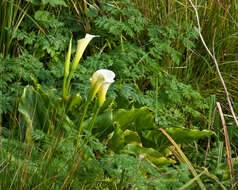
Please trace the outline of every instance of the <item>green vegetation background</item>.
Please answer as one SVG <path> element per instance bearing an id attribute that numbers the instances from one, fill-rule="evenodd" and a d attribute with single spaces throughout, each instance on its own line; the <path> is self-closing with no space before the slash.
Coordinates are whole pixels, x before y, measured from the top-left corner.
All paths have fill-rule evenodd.
<path id="1" fill-rule="evenodd" d="M 195 14 L 188 0 L 130 0 L 101 1 L 93 0 L 1 0 L 0 5 L 0 142 L 1 149 L 0 160 L 0 189 L 187 189 L 224 189 L 237 188 L 238 154 L 238 130 L 231 116 L 224 91 L 213 62 L 204 48 L 198 35 Z M 223 77 L 230 93 L 235 112 L 238 113 L 238 5 L 237 1 L 208 1 L 198 0 L 197 3 L 203 36 L 209 48 L 214 51 Z M 88 130 L 97 108 L 95 104 L 90 105 L 85 119 L 82 137 L 78 138 L 78 128 L 90 86 L 90 78 L 95 71 L 102 68 L 114 70 L 116 77 L 107 94 L 107 100 L 98 115 L 92 131 Z M 64 77 L 65 59 L 71 37 L 72 37 L 72 55 L 76 53 L 77 40 L 84 38 L 86 33 L 97 35 L 88 46 L 71 80 L 69 103 L 61 104 L 62 85 Z M 221 102 L 228 130 L 230 153 L 232 160 L 232 177 L 229 173 L 226 144 L 223 129 L 218 112 L 214 111 L 217 102 Z M 164 129 L 175 141 L 183 151 L 192 167 L 185 160 L 178 151 L 158 128 Z M 27 141 L 28 125 L 34 126 L 31 135 L 31 142 Z M 83 146 L 77 147 L 78 139 Z"/>

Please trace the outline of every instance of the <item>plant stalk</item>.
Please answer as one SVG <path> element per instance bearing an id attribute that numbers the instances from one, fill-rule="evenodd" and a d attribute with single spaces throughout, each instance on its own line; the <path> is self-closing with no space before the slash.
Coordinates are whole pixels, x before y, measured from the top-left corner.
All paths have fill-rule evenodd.
<path id="1" fill-rule="evenodd" d="M 160 128 L 159 129 L 168 139 L 173 145 L 176 149 L 184 161 L 188 166 L 191 172 L 194 176 L 196 179 L 198 184 L 202 190 L 206 190 L 206 188 L 204 184 L 202 182 L 200 178 L 197 178 L 198 175 L 196 171 L 193 167 L 191 163 L 186 156 L 182 151 L 177 144 L 164 129 Z"/>
<path id="2" fill-rule="evenodd" d="M 95 123 L 96 119 L 101 107 L 99 106 L 94 114 L 94 115 L 90 123 L 89 130 L 91 133 L 92 131 L 92 129 Z"/>
<path id="3" fill-rule="evenodd" d="M 223 112 L 221 106 L 219 102 L 216 103 L 216 104 L 219 112 L 223 127 L 224 131 L 225 140 L 226 146 L 227 158 L 229 170 L 229 174 L 231 179 L 233 178 L 233 170 L 232 161 L 231 154 L 230 145 L 228 133 L 227 128 L 224 117 Z"/>
<path id="4" fill-rule="evenodd" d="M 83 124 L 87 111 L 90 101 L 90 100 L 89 98 L 86 102 L 84 110 L 80 123 L 78 133 L 78 139 L 80 137 L 83 125 Z"/>
<path id="5" fill-rule="evenodd" d="M 195 6 L 192 1 L 193 0 L 189 0 L 189 1 L 195 12 L 197 23 L 198 29 L 198 33 L 203 45 L 208 53 L 211 57 L 214 63 L 219 77 L 224 89 L 226 95 L 227 101 L 229 105 L 230 110 L 237 127 L 238 127 L 238 121 L 234 111 L 233 108 L 231 101 L 230 96 L 225 83 L 220 71 L 219 66 L 216 59 L 214 52 L 214 39 L 213 42 L 213 53 L 211 53 L 211 52 L 207 46 L 205 41 L 201 33 L 201 29 L 199 17 L 197 8 Z"/>

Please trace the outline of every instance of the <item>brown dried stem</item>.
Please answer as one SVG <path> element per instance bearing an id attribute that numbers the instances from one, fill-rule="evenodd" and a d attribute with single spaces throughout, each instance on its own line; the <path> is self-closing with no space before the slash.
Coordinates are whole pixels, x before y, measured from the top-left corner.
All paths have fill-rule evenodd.
<path id="1" fill-rule="evenodd" d="M 216 103 L 216 104 L 219 112 L 223 127 L 224 131 L 225 141 L 226 145 L 227 159 L 228 161 L 229 173 L 231 179 L 233 176 L 233 170 L 232 161 L 230 147 L 229 138 L 227 128 L 224 117 L 221 106 L 219 102 Z"/>
<path id="2" fill-rule="evenodd" d="M 175 148 L 178 153 L 183 161 L 185 162 L 183 163 L 186 163 L 189 168 L 191 172 L 194 176 L 195 177 L 198 184 L 202 190 L 206 190 L 206 187 L 205 186 L 199 177 L 196 171 L 192 165 L 191 163 L 183 152 L 177 144 L 164 129 L 160 128 L 159 129 L 167 138 L 172 144 Z"/>
<path id="3" fill-rule="evenodd" d="M 211 57 L 214 63 L 219 77 L 224 89 L 226 96 L 227 101 L 229 105 L 230 110 L 234 120 L 238 128 L 238 121 L 234 111 L 232 105 L 231 101 L 230 96 L 225 83 L 220 71 L 219 66 L 216 59 L 215 55 L 211 53 L 211 52 L 207 46 L 201 33 L 201 29 L 199 17 L 197 8 L 196 7 L 193 3 L 192 0 L 189 0 L 189 1 L 195 12 L 196 16 L 197 23 L 198 29 L 198 33 L 203 45 L 208 53 Z"/>

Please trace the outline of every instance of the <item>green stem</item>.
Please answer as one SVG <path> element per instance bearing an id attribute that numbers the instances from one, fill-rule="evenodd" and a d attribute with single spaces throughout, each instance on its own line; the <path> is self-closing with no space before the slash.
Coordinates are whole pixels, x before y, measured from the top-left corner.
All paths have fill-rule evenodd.
<path id="1" fill-rule="evenodd" d="M 93 127 L 96 119 L 101 107 L 99 106 L 96 111 L 90 123 L 89 130 L 91 134 L 91 132 Z M 81 146 L 82 148 L 84 144 L 85 146 L 88 142 L 88 139 L 84 139 L 83 144 L 82 142 Z M 77 147 L 76 145 L 77 149 L 76 147 L 77 150 L 80 143 L 79 139 L 80 141 L 80 138 L 78 138 Z"/>
<path id="2" fill-rule="evenodd" d="M 96 111 L 92 119 L 89 127 L 89 131 L 92 132 L 92 129 L 96 120 L 96 119 L 101 107 L 99 106 Z"/>
<path id="3" fill-rule="evenodd" d="M 82 117 L 81 118 L 80 125 L 79 123 L 78 136 L 78 140 L 76 148 L 77 150 L 80 143 L 80 137 L 82 130 L 84 121 L 87 111 L 89 105 L 92 100 L 93 100 L 92 95 L 92 91 L 90 88 L 86 103 L 85 104 L 85 105 Z"/>
<path id="4" fill-rule="evenodd" d="M 70 71 L 70 72 L 65 85 L 65 91 L 68 95 L 69 93 L 70 84 L 74 71 Z"/>
<path id="5" fill-rule="evenodd" d="M 88 99 L 85 105 L 84 111 L 80 122 L 78 133 L 78 139 L 80 137 L 83 125 L 84 119 L 86 115 L 87 110 L 90 102 L 90 99 Z"/>
<path id="6" fill-rule="evenodd" d="M 66 85 L 67 81 L 67 79 L 65 76 L 63 82 L 63 86 L 62 95 L 64 99 L 66 99 L 67 93 Z"/>

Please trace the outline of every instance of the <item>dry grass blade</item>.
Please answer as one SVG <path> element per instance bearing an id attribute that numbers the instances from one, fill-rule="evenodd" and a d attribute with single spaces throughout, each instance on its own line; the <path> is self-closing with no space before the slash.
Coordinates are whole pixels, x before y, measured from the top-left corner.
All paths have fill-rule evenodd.
<path id="1" fill-rule="evenodd" d="M 176 149 L 183 160 L 188 166 L 191 172 L 194 176 L 195 177 L 197 182 L 201 189 L 205 190 L 206 189 L 205 185 L 204 185 L 199 177 L 197 177 L 198 175 L 196 171 L 193 167 L 191 163 L 183 152 L 176 143 L 169 135 L 166 131 L 161 128 L 158 129 L 168 138 L 168 139 L 173 145 Z"/>
<path id="2" fill-rule="evenodd" d="M 64 181 L 62 186 L 61 186 L 60 190 L 65 189 L 65 186 L 66 188 L 68 184 L 70 180 L 70 178 L 71 178 L 73 174 L 76 170 L 78 167 L 80 163 L 82 158 L 82 153 L 84 152 L 80 152 L 77 156 L 77 157 L 70 170 L 67 176 Z"/>
<path id="3" fill-rule="evenodd" d="M 216 103 L 216 104 L 219 112 L 223 127 L 224 131 L 225 141 L 226 145 L 227 157 L 228 161 L 229 173 L 231 179 L 233 176 L 233 169 L 231 155 L 230 146 L 228 133 L 227 128 L 224 117 L 221 106 L 219 102 Z"/>

